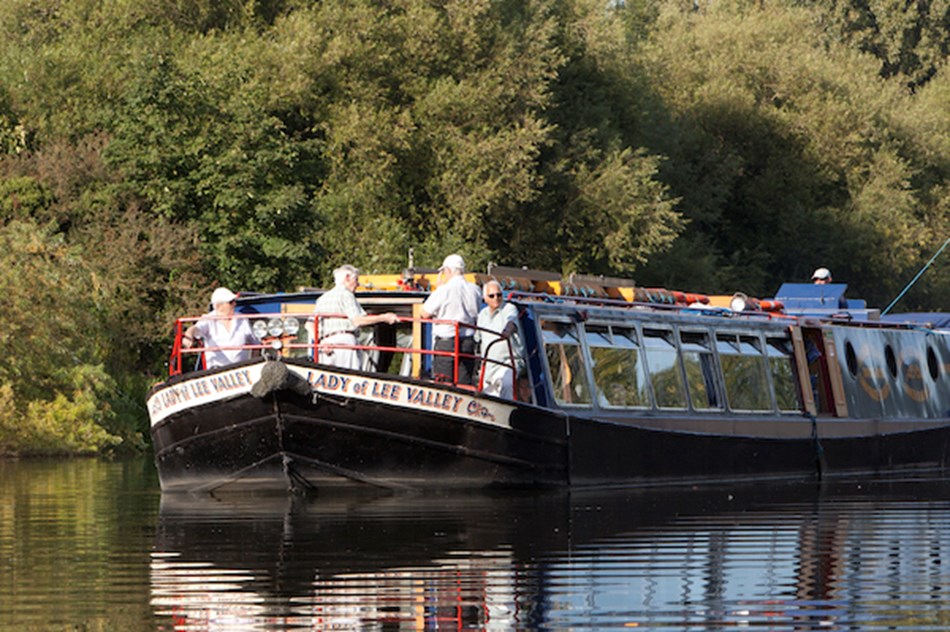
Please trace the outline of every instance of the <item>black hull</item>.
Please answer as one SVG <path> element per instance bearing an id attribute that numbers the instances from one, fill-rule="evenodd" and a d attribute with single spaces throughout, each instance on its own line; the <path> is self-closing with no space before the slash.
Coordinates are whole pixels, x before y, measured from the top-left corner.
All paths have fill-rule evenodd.
<path id="1" fill-rule="evenodd" d="M 599 486 L 780 477 L 787 478 L 816 477 L 907 469 L 945 470 L 950 452 L 950 424 L 811 419 L 796 416 L 705 420 L 695 416 L 606 419 L 576 417 L 534 406 L 477 397 L 464 390 L 389 376 L 363 376 L 335 370 L 342 383 L 369 382 L 383 397 L 313 385 L 314 376 L 331 374 L 315 365 L 289 364 L 296 384 L 284 384 L 262 394 L 245 392 L 195 405 L 184 403 L 152 425 L 152 434 L 160 480 L 164 491 L 261 490 L 303 490 L 355 485 L 394 489 L 477 488 L 496 486 Z M 183 389 L 190 381 L 214 379 L 214 371 L 179 378 L 173 384 Z M 250 382 L 261 364 L 245 364 Z M 390 392 L 399 392 L 404 402 L 391 402 Z M 456 414 L 446 414 L 454 402 Z M 405 404 L 414 393 L 414 405 Z"/>
<path id="2" fill-rule="evenodd" d="M 474 488 L 498 485 L 562 485 L 566 478 L 567 453 L 564 418 L 556 413 L 513 411 L 507 427 L 427 411 L 315 391 L 305 394 L 278 388 L 262 397 L 246 394 L 180 411 L 153 426 L 152 435 L 162 488 L 166 491 L 196 491 L 230 489 L 278 490 L 363 485 L 389 489 L 442 488 Z M 474 400 L 470 393 L 449 387 L 428 390 L 447 398 Z"/>
<path id="3" fill-rule="evenodd" d="M 726 432 L 701 432 L 682 430 L 689 423 L 672 423 L 681 420 L 653 420 L 636 424 L 607 423 L 594 419 L 571 419 L 571 483 L 576 486 L 623 484 L 649 484 L 658 482 L 729 481 L 750 479 L 851 476 L 901 471 L 941 472 L 950 466 L 950 425 L 922 424 L 914 430 L 900 430 L 911 423 L 893 424 L 889 432 L 880 433 L 880 422 L 854 421 L 835 433 L 830 420 L 820 419 L 813 424 L 808 419 L 780 420 L 766 418 Z"/>

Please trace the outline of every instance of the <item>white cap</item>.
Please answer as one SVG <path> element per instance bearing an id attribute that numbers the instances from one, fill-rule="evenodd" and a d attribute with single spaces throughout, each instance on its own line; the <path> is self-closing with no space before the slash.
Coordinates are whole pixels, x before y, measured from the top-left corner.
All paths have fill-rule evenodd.
<path id="1" fill-rule="evenodd" d="M 822 280 L 831 278 L 831 273 L 829 269 L 824 267 L 822 267 L 815 270 L 812 276 L 812 279 Z"/>
<path id="2" fill-rule="evenodd" d="M 213 291 L 211 298 L 211 304 L 216 305 L 224 303 L 228 303 L 236 299 L 237 297 L 234 293 L 227 288 L 221 287 Z"/>
<path id="3" fill-rule="evenodd" d="M 451 254 L 446 257 L 443 262 L 441 267 L 439 269 L 440 271 L 448 268 L 460 270 L 465 270 L 465 264 L 463 258 L 457 254 Z"/>

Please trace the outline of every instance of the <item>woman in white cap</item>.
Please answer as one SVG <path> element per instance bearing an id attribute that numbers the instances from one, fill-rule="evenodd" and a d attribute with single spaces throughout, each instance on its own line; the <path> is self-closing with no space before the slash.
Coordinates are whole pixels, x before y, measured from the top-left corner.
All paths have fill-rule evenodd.
<path id="1" fill-rule="evenodd" d="M 247 359 L 252 356 L 252 351 L 243 347 L 247 345 L 261 345 L 260 340 L 254 335 L 248 319 L 234 318 L 236 295 L 227 288 L 221 287 L 213 291 L 211 298 L 212 311 L 187 329 L 182 339 L 182 347 L 187 348 L 193 347 L 196 340 L 201 340 L 206 348 L 204 353 L 206 368 L 223 366 Z"/>

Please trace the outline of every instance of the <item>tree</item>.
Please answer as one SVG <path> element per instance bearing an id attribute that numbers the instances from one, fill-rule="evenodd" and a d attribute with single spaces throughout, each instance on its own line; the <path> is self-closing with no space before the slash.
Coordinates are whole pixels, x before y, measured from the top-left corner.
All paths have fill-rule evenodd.
<path id="1" fill-rule="evenodd" d="M 912 2 L 900 0 L 814 0 L 813 4 L 819 8 L 828 23 L 829 35 L 840 37 L 860 51 L 869 53 L 879 60 L 881 77 L 896 79 L 915 89 L 929 82 L 946 63 L 950 49 L 950 2 L 946 0 L 919 0 Z"/>
<path id="2" fill-rule="evenodd" d="M 731 8 L 715 6 L 702 13 L 667 12 L 660 20 L 654 37 L 643 49 L 643 64 L 665 107 L 652 113 L 657 121 L 651 147 L 671 158 L 664 164 L 663 177 L 683 200 L 683 211 L 692 219 L 686 242 L 708 244 L 706 261 L 715 266 L 720 291 L 746 290 L 768 295 L 783 280 L 804 279 L 819 263 L 834 268 L 837 278 L 849 281 L 853 293 L 880 304 L 897 289 L 892 273 L 910 270 L 920 258 L 920 235 L 930 230 L 934 186 L 947 181 L 946 171 L 926 181 L 918 176 L 925 163 L 917 159 L 919 137 L 908 134 L 897 114 L 911 107 L 914 100 L 898 83 L 881 80 L 871 59 L 829 42 L 816 12 L 799 8 Z M 936 225 L 946 233 L 946 218 Z"/>

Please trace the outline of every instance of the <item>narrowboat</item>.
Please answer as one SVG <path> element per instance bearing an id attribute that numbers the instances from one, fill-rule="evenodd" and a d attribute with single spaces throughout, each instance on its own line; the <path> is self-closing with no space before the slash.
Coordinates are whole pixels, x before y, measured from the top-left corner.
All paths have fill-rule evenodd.
<path id="1" fill-rule="evenodd" d="M 319 288 L 279 294 L 239 293 L 235 317 L 250 320 L 260 342 L 247 346 L 254 356 L 232 364 L 207 368 L 203 359 L 212 348 L 183 348 L 182 335 L 199 317 L 181 318 L 176 323 L 167 379 L 152 388 L 147 398 L 156 463 L 163 491 L 286 490 L 303 492 L 345 486 L 391 489 L 489 488 L 498 486 L 595 487 L 877 474 L 907 470 L 941 472 L 950 458 L 950 330 L 918 318 L 882 317 L 862 301 L 845 298 L 846 285 L 784 284 L 774 297 L 710 296 L 637 286 L 630 280 L 490 266 L 487 274 L 466 275 L 475 283 L 497 280 L 518 312 L 518 331 L 504 343 L 521 359 L 512 400 L 484 393 L 481 370 L 471 385 L 431 373 L 434 350 L 431 321 L 421 317 L 421 305 L 438 280 L 434 270 L 407 269 L 402 275 L 361 277 L 356 297 L 368 314 L 396 312 L 399 321 L 360 328 L 356 346 L 363 360 L 359 369 L 337 368 L 317 361 L 328 347 L 317 335 L 320 317 L 313 316 Z M 456 366 L 465 354 L 449 352 Z"/>

